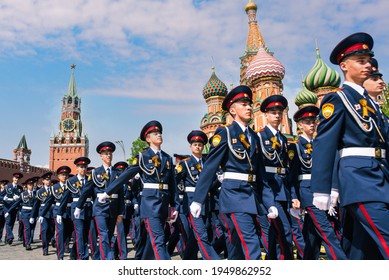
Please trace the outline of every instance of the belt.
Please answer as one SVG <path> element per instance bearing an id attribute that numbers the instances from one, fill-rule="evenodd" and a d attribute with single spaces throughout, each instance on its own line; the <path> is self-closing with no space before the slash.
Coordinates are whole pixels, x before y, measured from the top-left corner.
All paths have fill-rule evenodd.
<path id="1" fill-rule="evenodd" d="M 56 206 L 60 206 L 60 202 L 56 202 L 55 204 Z M 71 205 L 71 203 L 67 203 L 67 207 L 70 207 Z M 78 199 L 77 198 L 77 200 L 78 200 Z"/>
<path id="2" fill-rule="evenodd" d="M 185 192 L 195 192 L 195 187 L 185 187 Z"/>
<path id="3" fill-rule="evenodd" d="M 355 156 L 362 156 L 378 158 L 385 158 L 386 154 L 386 150 L 385 149 L 370 147 L 353 147 L 349 148 L 344 148 L 339 151 L 340 157 Z"/>
<path id="4" fill-rule="evenodd" d="M 166 184 L 159 183 L 161 184 L 155 183 L 144 183 L 143 188 L 151 189 L 168 190 L 168 185 Z"/>
<path id="5" fill-rule="evenodd" d="M 285 175 L 286 173 L 286 168 L 281 167 L 277 167 L 265 166 L 265 168 L 266 172 L 271 173 L 279 174 L 281 175 Z"/>
<path id="6" fill-rule="evenodd" d="M 109 199 L 114 199 L 118 198 L 118 194 L 113 194 L 107 197 Z M 97 197 L 99 197 L 103 196 L 103 193 L 99 193 L 98 192 Z"/>
<path id="7" fill-rule="evenodd" d="M 232 179 L 245 181 L 249 182 L 253 182 L 256 181 L 256 175 L 250 174 L 241 173 L 229 172 L 224 172 L 223 178 L 226 179 Z"/>
<path id="8" fill-rule="evenodd" d="M 299 181 L 304 180 L 311 180 L 311 174 L 302 174 L 298 176 L 298 179 Z"/>
<path id="9" fill-rule="evenodd" d="M 10 201 L 14 201 L 14 199 L 12 198 L 7 198 L 3 200 Z"/>
<path id="10" fill-rule="evenodd" d="M 73 198 L 73 202 L 77 202 L 79 199 L 80 198 Z M 87 198 L 86 201 L 87 202 L 91 202 L 91 198 Z"/>
<path id="11" fill-rule="evenodd" d="M 28 210 L 32 210 L 32 207 L 28 206 L 22 206 L 22 209 Z"/>

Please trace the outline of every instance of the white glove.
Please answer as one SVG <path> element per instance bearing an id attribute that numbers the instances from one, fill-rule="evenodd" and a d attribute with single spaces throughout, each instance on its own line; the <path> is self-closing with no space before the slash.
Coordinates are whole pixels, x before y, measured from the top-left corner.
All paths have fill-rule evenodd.
<path id="1" fill-rule="evenodd" d="M 38 219 L 39 223 L 42 223 L 43 221 L 43 217 L 41 215 Z"/>
<path id="2" fill-rule="evenodd" d="M 74 211 L 74 217 L 75 219 L 79 219 L 80 217 L 80 215 L 81 209 L 76 207 Z"/>
<path id="3" fill-rule="evenodd" d="M 220 183 L 222 183 L 224 178 L 224 174 L 219 174 L 218 173 L 217 178 Z"/>
<path id="4" fill-rule="evenodd" d="M 140 178 L 140 174 L 138 173 L 133 177 L 137 180 Z"/>
<path id="5" fill-rule="evenodd" d="M 14 200 L 16 200 L 20 197 L 18 195 L 14 194 L 13 197 Z"/>
<path id="6" fill-rule="evenodd" d="M 30 224 L 33 224 L 35 220 L 33 219 L 35 218 L 30 218 L 29 221 Z"/>
<path id="7" fill-rule="evenodd" d="M 317 207 L 320 210 L 328 210 L 330 205 L 330 196 L 329 194 L 319 193 L 313 193 L 313 205 Z"/>
<path id="8" fill-rule="evenodd" d="M 199 218 L 201 213 L 202 205 L 200 203 L 193 201 L 190 206 L 190 211 L 192 216 L 196 218 Z"/>
<path id="9" fill-rule="evenodd" d="M 62 224 L 62 216 L 58 215 L 56 217 L 56 221 L 58 224 Z"/>
<path id="10" fill-rule="evenodd" d="M 110 197 L 104 192 L 103 194 L 99 195 L 98 199 L 99 203 L 105 203 L 107 198 Z"/>
<path id="11" fill-rule="evenodd" d="M 268 210 L 269 214 L 268 212 L 267 216 L 270 220 L 271 219 L 276 219 L 278 216 L 278 210 L 275 206 L 271 206 Z"/>
<path id="12" fill-rule="evenodd" d="M 296 219 L 300 219 L 300 210 L 298 209 L 290 208 L 289 211 L 291 216 L 295 217 Z"/>
<path id="13" fill-rule="evenodd" d="M 331 198 L 330 206 L 335 207 L 337 206 L 338 201 L 339 197 L 339 193 L 338 190 L 335 189 L 331 189 L 330 199 Z"/>
<path id="14" fill-rule="evenodd" d="M 171 215 L 171 218 L 170 223 L 173 223 L 177 220 L 178 216 L 178 211 L 176 210 L 174 210 Z"/>
<path id="15" fill-rule="evenodd" d="M 10 215 L 9 214 L 7 211 L 4 215 L 5 219 L 6 218 Z"/>
<path id="16" fill-rule="evenodd" d="M 337 212 L 333 206 L 330 206 L 329 211 L 328 209 L 328 214 L 331 216 L 336 216 L 337 214 Z"/>
<path id="17" fill-rule="evenodd" d="M 139 204 L 134 204 L 134 209 L 136 212 L 139 208 Z"/>

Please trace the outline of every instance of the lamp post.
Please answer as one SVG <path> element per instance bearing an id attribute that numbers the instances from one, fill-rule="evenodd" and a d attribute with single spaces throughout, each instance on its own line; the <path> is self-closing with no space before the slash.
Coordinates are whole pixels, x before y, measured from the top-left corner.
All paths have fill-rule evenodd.
<path id="1" fill-rule="evenodd" d="M 122 149 L 123 153 L 124 161 L 126 161 L 125 154 L 125 149 L 124 145 L 123 140 L 119 140 L 114 142 L 119 145 Z"/>

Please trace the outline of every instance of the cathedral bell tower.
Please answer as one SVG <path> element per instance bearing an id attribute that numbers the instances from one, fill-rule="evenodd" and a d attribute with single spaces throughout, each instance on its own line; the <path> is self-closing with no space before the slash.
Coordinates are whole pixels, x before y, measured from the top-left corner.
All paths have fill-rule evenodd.
<path id="1" fill-rule="evenodd" d="M 73 163 L 76 158 L 85 156 L 87 157 L 89 153 L 89 142 L 87 136 L 82 133 L 81 108 L 81 99 L 77 94 L 74 76 L 75 65 L 71 65 L 72 72 L 67 94 L 65 94 L 62 100 L 62 108 L 61 119 L 59 125 L 59 131 L 56 135 L 52 134 L 50 138 L 50 155 L 49 168 L 54 171 L 56 171 L 58 167 L 65 165 L 69 166 L 72 170 L 72 173 L 75 173 L 75 166 Z"/>

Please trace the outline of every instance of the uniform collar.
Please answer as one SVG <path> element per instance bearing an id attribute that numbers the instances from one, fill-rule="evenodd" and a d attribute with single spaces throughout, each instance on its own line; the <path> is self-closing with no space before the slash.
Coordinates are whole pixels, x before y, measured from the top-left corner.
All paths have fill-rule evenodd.
<path id="1" fill-rule="evenodd" d="M 270 124 L 265 125 L 268 127 L 273 134 L 275 136 L 278 131 L 279 130 L 274 129 Z"/>
<path id="2" fill-rule="evenodd" d="M 200 158 L 196 157 L 193 153 L 192 156 L 197 160 L 195 161 L 199 162 Z"/>
<path id="3" fill-rule="evenodd" d="M 350 86 L 352 88 L 356 91 L 362 96 L 364 96 L 364 93 L 365 89 L 361 86 L 351 82 L 347 81 L 346 81 L 342 84 Z"/>
<path id="4" fill-rule="evenodd" d="M 233 121 L 236 123 L 237 123 L 244 133 L 246 131 L 247 127 L 248 126 L 244 126 L 244 125 L 240 123 L 235 120 Z"/>
<path id="5" fill-rule="evenodd" d="M 161 154 L 162 150 L 157 150 L 151 147 L 149 148 L 156 154 L 158 153 L 156 152 L 160 152 Z"/>

